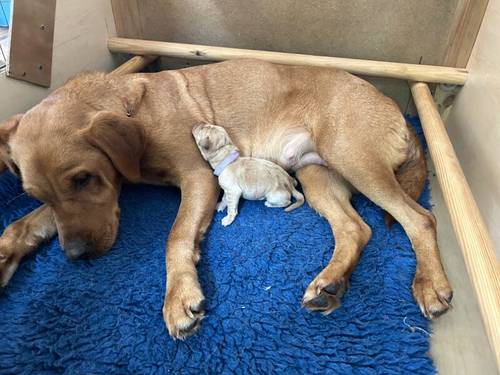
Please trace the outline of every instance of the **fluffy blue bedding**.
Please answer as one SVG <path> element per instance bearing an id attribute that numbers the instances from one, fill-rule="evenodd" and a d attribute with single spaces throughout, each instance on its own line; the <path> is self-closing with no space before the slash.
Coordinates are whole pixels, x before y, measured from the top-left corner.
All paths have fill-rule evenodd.
<path id="1" fill-rule="evenodd" d="M 165 243 L 180 202 L 180 194 L 176 189 L 146 186 L 125 186 L 121 198 L 121 228 L 117 242 L 106 256 L 93 261 L 69 261 L 64 255 L 56 238 L 48 243 L 23 263 L 6 288 L 0 292 L 0 374 L 47 373 L 89 374 L 236 373 L 385 374 L 422 373 L 427 374 L 436 372 L 428 355 L 429 339 L 427 334 L 410 326 L 428 329 L 428 323 L 421 315 L 411 296 L 411 284 L 415 268 L 415 259 L 410 243 L 398 223 L 390 230 L 385 227 L 382 210 L 361 196 L 354 197 L 355 207 L 373 230 L 373 237 L 367 246 L 351 279 L 351 285 L 340 308 L 328 316 L 308 312 L 300 307 L 303 290 L 330 259 L 334 241 L 329 226 L 307 204 L 287 215 L 283 210 L 266 208 L 262 202 L 243 201 L 240 214 L 230 227 L 225 228 L 219 223 L 224 214 L 217 214 L 202 247 L 202 259 L 198 267 L 200 279 L 207 302 L 207 315 L 196 335 L 184 341 L 174 341 L 168 336 L 161 314 L 165 283 L 164 258 Z M 39 204 L 22 193 L 19 181 L 8 172 L 0 175 L 0 231 Z M 427 188 L 420 202 L 429 207 L 429 193 Z"/>

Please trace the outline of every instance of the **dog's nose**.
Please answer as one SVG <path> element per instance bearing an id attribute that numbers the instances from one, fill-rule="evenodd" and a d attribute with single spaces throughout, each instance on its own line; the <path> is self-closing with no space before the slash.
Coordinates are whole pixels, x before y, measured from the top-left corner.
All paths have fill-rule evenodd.
<path id="1" fill-rule="evenodd" d="M 74 260 L 81 258 L 88 255 L 92 249 L 90 245 L 86 241 L 77 239 L 79 240 L 73 240 L 69 242 L 64 245 L 64 251 L 66 255 L 69 259 Z"/>

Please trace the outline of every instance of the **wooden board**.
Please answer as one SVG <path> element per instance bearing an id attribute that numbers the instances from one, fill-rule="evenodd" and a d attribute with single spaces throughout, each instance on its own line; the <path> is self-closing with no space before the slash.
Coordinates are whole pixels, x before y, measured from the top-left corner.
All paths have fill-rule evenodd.
<path id="1" fill-rule="evenodd" d="M 436 66 L 353 59 L 324 56 L 318 56 L 279 52 L 242 49 L 222 47 L 141 40 L 121 38 L 110 38 L 107 44 L 111 52 L 129 53 L 139 55 L 156 55 L 210 61 L 219 61 L 231 59 L 253 58 L 281 64 L 318 66 L 342 69 L 351 73 L 372 76 L 416 80 L 427 82 L 463 85 L 467 77 L 467 71 L 463 69 Z"/>
<path id="2" fill-rule="evenodd" d="M 7 76 L 37 84 L 45 87 L 49 87 L 51 82 L 52 58 L 56 4 L 56 0 L 15 0 L 13 6 L 13 11 L 11 31 L 11 43 L 10 56 Z"/>
<path id="3" fill-rule="evenodd" d="M 110 74 L 115 75 L 120 75 L 132 73 L 141 72 L 144 68 L 150 64 L 158 58 L 157 56 L 135 56 L 130 59 L 112 71 Z"/>
<path id="4" fill-rule="evenodd" d="M 139 0 L 111 0 L 112 7 L 117 35 L 121 37 L 128 37 L 141 38 L 143 37 L 143 33 L 140 14 L 139 4 Z"/>
<path id="5" fill-rule="evenodd" d="M 464 4 L 460 9 L 459 14 L 456 18 L 455 24 L 450 31 L 450 36 L 446 53 L 443 63 L 443 65 L 465 68 L 468 62 L 488 4 L 488 0 L 465 0 Z"/>

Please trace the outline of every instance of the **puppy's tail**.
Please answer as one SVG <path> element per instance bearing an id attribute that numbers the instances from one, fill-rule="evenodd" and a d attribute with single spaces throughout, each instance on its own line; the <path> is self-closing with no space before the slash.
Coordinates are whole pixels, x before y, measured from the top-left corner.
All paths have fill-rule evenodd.
<path id="1" fill-rule="evenodd" d="M 396 171 L 396 178 L 404 191 L 415 201 L 418 199 L 424 188 L 427 176 L 427 168 L 425 156 L 422 146 L 413 128 L 407 124 L 408 132 L 409 136 L 408 143 L 407 159 Z M 391 227 L 395 220 L 389 213 L 385 213 L 385 222 L 387 227 Z"/>
<path id="2" fill-rule="evenodd" d="M 296 201 L 292 204 L 285 208 L 285 212 L 289 212 L 293 210 L 302 206 L 305 200 L 303 194 L 299 192 L 296 188 L 297 184 L 296 180 L 292 178 L 293 182 L 293 186 L 294 186 L 291 192 L 293 197 Z"/>

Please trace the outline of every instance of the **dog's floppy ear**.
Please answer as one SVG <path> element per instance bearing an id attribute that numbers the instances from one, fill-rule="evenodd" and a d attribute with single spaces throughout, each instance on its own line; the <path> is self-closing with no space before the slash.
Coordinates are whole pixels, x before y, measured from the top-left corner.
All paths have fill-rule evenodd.
<path id="1" fill-rule="evenodd" d="M 12 167 L 12 164 L 10 156 L 10 148 L 8 144 L 9 139 L 15 132 L 20 121 L 23 116 L 22 114 L 17 114 L 7 119 L 0 123 L 0 173 L 4 171 L 7 166 Z"/>
<path id="2" fill-rule="evenodd" d="M 125 178 L 131 182 L 139 182 L 141 178 L 140 167 L 140 162 L 145 149 L 145 135 L 142 127 L 137 120 L 111 112 L 105 111 L 101 111 L 94 116 L 90 126 L 82 131 L 83 136 L 90 144 L 99 149 L 107 155 L 115 167 Z"/>

